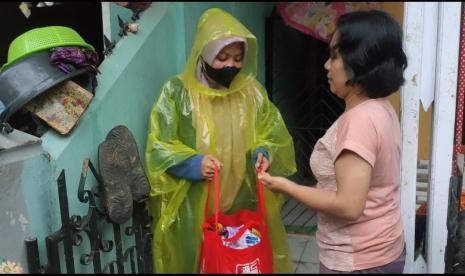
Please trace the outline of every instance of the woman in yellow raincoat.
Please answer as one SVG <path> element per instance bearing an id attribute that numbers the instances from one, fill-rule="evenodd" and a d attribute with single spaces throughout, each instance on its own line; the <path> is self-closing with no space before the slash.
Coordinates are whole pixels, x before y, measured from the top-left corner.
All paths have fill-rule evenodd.
<path id="1" fill-rule="evenodd" d="M 288 176 L 296 172 L 293 142 L 278 110 L 268 99 L 266 91 L 256 79 L 257 61 L 257 42 L 255 36 L 231 15 L 220 9 L 214 8 L 206 11 L 200 18 L 194 44 L 184 72 L 170 79 L 162 86 L 160 95 L 152 110 L 149 121 L 146 151 L 146 171 L 151 185 L 150 200 L 150 212 L 154 218 L 153 231 L 153 250 L 154 270 L 158 273 L 198 273 L 202 231 L 207 190 L 207 179 L 211 178 L 213 165 L 220 165 L 220 210 L 227 214 L 243 208 L 256 210 L 256 177 L 255 166 L 260 165 L 274 174 Z M 274 272 L 291 272 L 288 244 L 284 227 L 280 217 L 282 198 L 265 189 L 265 201 L 274 261 Z M 227 50 L 238 43 L 242 45 L 241 55 L 231 56 Z M 226 64 L 232 57 L 233 65 L 218 69 L 218 64 Z"/>

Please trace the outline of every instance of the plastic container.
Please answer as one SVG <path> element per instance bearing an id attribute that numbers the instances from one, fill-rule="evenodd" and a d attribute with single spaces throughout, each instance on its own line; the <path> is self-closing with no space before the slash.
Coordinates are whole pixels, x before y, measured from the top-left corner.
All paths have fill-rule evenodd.
<path id="1" fill-rule="evenodd" d="M 95 50 L 93 46 L 85 42 L 85 40 L 74 30 L 68 27 L 60 26 L 49 26 L 47 27 L 35 28 L 24 33 L 15 38 L 11 43 L 9 47 L 7 61 L 1 68 L 0 70 L 3 71 L 20 60 L 34 53 L 56 47 L 65 46 L 79 46 Z"/>
<path id="2" fill-rule="evenodd" d="M 50 88 L 66 80 L 77 78 L 82 79 L 81 83 L 89 82 L 90 72 L 88 68 L 81 68 L 66 74 L 49 62 L 50 54 L 47 50 L 30 55 L 19 62 L 14 64 L 0 74 L 0 101 L 4 103 L 5 108 L 0 114 L 0 129 L 5 129 L 5 125 L 12 114 L 21 108 L 30 101 Z"/>

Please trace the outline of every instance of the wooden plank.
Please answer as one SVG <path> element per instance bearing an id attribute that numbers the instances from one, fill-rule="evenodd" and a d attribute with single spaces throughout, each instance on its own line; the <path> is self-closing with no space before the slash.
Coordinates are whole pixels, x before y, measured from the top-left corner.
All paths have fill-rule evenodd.
<path id="1" fill-rule="evenodd" d="M 401 171 L 401 203 L 404 228 L 404 232 L 406 243 L 406 257 L 404 273 L 414 273 L 414 255 L 416 195 L 417 162 L 418 146 L 419 112 L 419 99 L 420 91 L 417 79 L 421 73 L 422 53 L 421 49 L 423 41 L 423 27 L 424 3 L 416 2 L 404 2 L 404 9 L 403 31 L 404 35 L 404 47 L 409 63 L 404 75 L 406 80 L 401 90 L 401 118 L 402 144 Z"/>
<path id="2" fill-rule="evenodd" d="M 448 205 L 449 182 L 451 177 L 455 119 L 458 63 L 461 2 L 439 2 L 438 43 L 434 106 L 433 111 L 433 119 L 430 173 L 430 182 L 428 195 L 427 226 L 427 273 L 444 273 L 445 266 L 444 257 L 447 240 L 447 228 L 446 224 Z"/>
<path id="3" fill-rule="evenodd" d="M 421 68 L 421 72 L 419 80 L 420 82 L 420 99 L 425 113 L 429 108 L 434 99 L 434 88 L 436 60 L 433 58 L 422 59 Z M 423 30 L 437 30 L 438 6 L 438 2 L 427 2 L 423 4 L 424 11 L 423 22 Z M 422 48 L 422 57 L 432 57 L 436 56 L 437 38 L 437 32 L 433 31 L 423 32 L 423 40 L 428 43 L 423 43 Z"/>

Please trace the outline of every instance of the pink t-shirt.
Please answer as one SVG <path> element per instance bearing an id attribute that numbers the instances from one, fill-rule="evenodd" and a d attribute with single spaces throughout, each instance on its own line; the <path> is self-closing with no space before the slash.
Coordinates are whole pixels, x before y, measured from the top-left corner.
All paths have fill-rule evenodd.
<path id="1" fill-rule="evenodd" d="M 368 100 L 359 104 L 341 115 L 317 142 L 310 159 L 310 166 L 318 182 L 317 187 L 326 190 L 337 191 L 337 186 L 334 167 L 334 162 L 342 151 L 346 149 L 354 152 L 367 161 L 373 168 L 371 181 L 365 208 L 361 217 L 357 220 L 352 222 L 324 214 L 319 212 L 318 230 L 316 235 L 320 251 L 320 261 L 329 269 L 341 271 L 351 271 L 377 267 L 390 263 L 400 256 L 404 248 L 403 226 L 402 222 L 400 200 L 400 127 L 397 115 L 393 108 L 386 98 Z"/>

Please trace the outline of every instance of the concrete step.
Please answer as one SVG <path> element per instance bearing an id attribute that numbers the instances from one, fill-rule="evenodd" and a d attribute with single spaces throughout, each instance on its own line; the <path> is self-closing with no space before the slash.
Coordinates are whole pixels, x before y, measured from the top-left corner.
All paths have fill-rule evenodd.
<path id="1" fill-rule="evenodd" d="M 417 171 L 417 175 L 428 175 L 429 173 L 429 169 L 427 168 L 418 168 Z"/>
<path id="2" fill-rule="evenodd" d="M 416 198 L 417 210 L 420 204 L 427 201 L 427 197 L 429 178 L 429 160 L 419 160 L 417 164 L 417 173 L 416 194 Z"/>
<path id="3" fill-rule="evenodd" d="M 427 191 L 418 191 L 417 189 L 416 194 L 416 196 L 419 197 L 427 197 Z"/>
<path id="4" fill-rule="evenodd" d="M 425 174 L 427 175 L 423 174 L 417 174 L 417 181 L 420 182 L 428 182 L 429 180 L 429 175 Z"/>
<path id="5" fill-rule="evenodd" d="M 428 183 L 427 182 L 423 182 L 419 181 L 417 183 L 417 191 L 427 191 L 428 187 Z"/>
<path id="6" fill-rule="evenodd" d="M 421 204 L 423 202 L 427 202 L 427 197 L 425 196 L 417 196 L 416 199 L 416 204 Z"/>
<path id="7" fill-rule="evenodd" d="M 429 166 L 429 160 L 419 160 L 417 163 L 417 167 L 421 169 L 427 169 Z"/>

